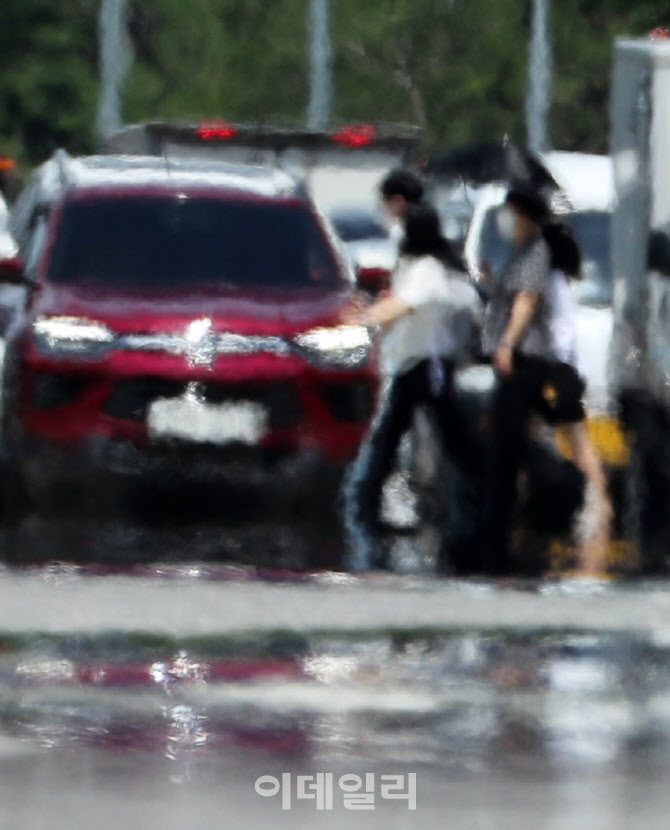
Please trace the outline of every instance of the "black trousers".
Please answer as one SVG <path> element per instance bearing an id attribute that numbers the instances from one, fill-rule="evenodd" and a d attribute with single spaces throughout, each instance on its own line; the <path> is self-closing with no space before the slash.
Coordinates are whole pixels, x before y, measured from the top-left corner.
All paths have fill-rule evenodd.
<path id="1" fill-rule="evenodd" d="M 509 377 L 501 378 L 495 394 L 492 408 L 483 515 L 482 557 L 487 571 L 494 573 L 508 573 L 510 565 L 510 532 L 518 497 L 517 481 L 520 471 L 526 466 L 531 446 L 530 425 L 531 416 L 536 413 L 544 415 L 547 403 L 545 398 L 550 377 L 551 364 L 544 359 L 527 356 L 517 353 L 514 358 L 514 371 Z"/>
<path id="2" fill-rule="evenodd" d="M 368 543 L 371 547 L 366 559 L 375 559 L 374 547 L 378 545 L 378 518 L 384 482 L 392 471 L 401 439 L 411 425 L 417 407 L 424 406 L 433 417 L 439 438 L 450 459 L 458 465 L 466 480 L 476 482 L 475 490 L 481 486 L 483 467 L 481 447 L 472 424 L 468 420 L 455 393 L 453 381 L 453 365 L 447 360 L 439 361 L 438 368 L 428 360 L 423 360 L 410 370 L 395 377 L 349 475 L 345 490 L 345 516 L 352 543 Z M 441 369 L 441 384 L 436 388 L 435 368 Z"/>

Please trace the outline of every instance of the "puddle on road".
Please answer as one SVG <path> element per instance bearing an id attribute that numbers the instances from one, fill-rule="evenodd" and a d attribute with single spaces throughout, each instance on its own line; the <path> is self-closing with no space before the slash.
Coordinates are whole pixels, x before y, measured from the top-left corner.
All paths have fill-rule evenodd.
<path id="1" fill-rule="evenodd" d="M 56 637 L 5 636 L 0 642 L 0 721 L 4 735 L 51 752 L 75 746 L 96 747 L 203 761 L 219 752 L 242 751 L 317 760 L 344 759 L 375 764 L 426 764 L 453 771 L 534 766 L 558 770 L 626 764 L 637 756 L 666 766 L 670 758 L 670 653 L 641 635 L 589 633 L 408 632 L 302 637 L 273 634 L 247 640 L 211 637 L 179 641 L 127 635 Z"/>
<path id="2" fill-rule="evenodd" d="M 371 827 L 467 827 L 475 809 L 481 826 L 520 830 L 577 826 L 592 830 L 663 826 L 653 822 L 666 814 L 665 785 L 670 768 L 670 640 L 640 631 L 508 628 L 498 629 L 415 628 L 303 634 L 273 630 L 193 636 L 81 631 L 68 634 L 0 633 L 0 797 L 9 828 L 65 829 L 85 818 L 103 830 L 124 824 L 153 830 L 232 827 L 340 827 L 351 821 L 350 813 L 315 814 L 311 804 L 284 815 L 279 804 L 254 794 L 254 781 L 262 775 L 418 774 L 419 813 L 388 804 L 369 817 Z M 187 583 L 194 589 L 218 581 L 245 592 L 249 581 L 294 582 L 307 603 L 318 585 L 354 582 L 364 595 L 376 585 L 345 574 L 313 574 L 190 561 L 124 569 L 127 576 L 162 592 Z M 128 581 L 106 580 L 104 566 L 53 566 L 23 573 L 47 581 L 73 580 L 85 592 L 89 579 L 121 592 Z M 474 581 L 453 586 L 465 599 L 483 594 L 502 599 L 510 585 Z M 651 817 L 652 823 L 635 822 L 611 800 L 624 787 Z M 513 586 L 538 595 L 575 592 L 575 586 L 519 581 Z M 430 577 L 393 577 L 398 591 L 439 587 Z M 625 586 L 597 589 L 598 602 L 625 591 Z M 667 584 L 649 585 L 650 596 L 667 592 Z M 537 821 L 544 804 L 547 810 L 545 825 Z M 498 814 L 502 808 L 513 810 L 504 822 Z"/>

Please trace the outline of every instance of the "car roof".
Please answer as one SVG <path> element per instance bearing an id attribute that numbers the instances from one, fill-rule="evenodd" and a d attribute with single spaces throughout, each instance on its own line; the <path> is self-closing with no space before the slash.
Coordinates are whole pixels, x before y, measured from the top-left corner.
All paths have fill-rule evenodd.
<path id="1" fill-rule="evenodd" d="M 600 211 L 611 212 L 615 201 L 613 166 L 610 156 L 558 151 L 553 151 L 541 156 L 542 161 L 556 181 L 567 200 L 566 204 L 561 203 L 559 195 L 554 208 L 558 208 L 558 212 Z M 500 205 L 504 200 L 508 188 L 505 184 L 493 183 L 481 187 L 478 192 L 475 205 L 475 213 L 483 214 L 493 207 Z"/>
<path id="2" fill-rule="evenodd" d="M 135 189 L 158 191 L 163 187 L 168 194 L 180 189 L 235 191 L 260 198 L 303 198 L 303 189 L 296 179 L 281 170 L 195 158 L 173 158 L 161 156 L 119 155 L 96 155 L 72 157 L 64 150 L 57 150 L 51 158 L 39 166 L 29 180 L 13 207 L 10 221 L 12 232 L 22 248 L 28 242 L 37 212 L 47 212 L 66 190 L 85 191 L 118 190 L 127 192 Z"/>
<path id="3" fill-rule="evenodd" d="M 615 200 L 614 171 L 611 156 L 572 152 L 552 151 L 541 158 L 559 186 L 567 196 L 574 211 L 612 211 Z"/>
<path id="4" fill-rule="evenodd" d="M 298 194 L 299 184 L 285 172 L 267 168 L 198 159 L 175 159 L 153 156 L 111 155 L 97 155 L 72 158 L 61 150 L 54 157 L 42 165 L 40 179 L 40 189 L 44 200 L 54 199 L 66 188 L 142 188 L 169 189 L 195 187 L 238 190 L 268 198 Z"/>

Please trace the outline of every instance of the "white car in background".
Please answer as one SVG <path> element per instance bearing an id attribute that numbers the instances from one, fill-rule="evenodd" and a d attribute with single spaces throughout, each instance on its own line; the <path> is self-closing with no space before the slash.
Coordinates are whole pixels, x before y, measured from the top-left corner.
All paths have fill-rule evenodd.
<path id="1" fill-rule="evenodd" d="M 4 336 L 7 327 L 17 311 L 22 305 L 26 290 L 24 286 L 3 284 L 0 287 L 0 336 Z M 9 228 L 10 218 L 9 210 L 4 198 L 0 194 L 0 259 L 9 259 L 15 257 L 18 252 L 18 246 Z"/>
<path id="2" fill-rule="evenodd" d="M 0 195 L 0 259 L 10 258 L 16 255 L 18 247 L 14 239 L 9 230 L 9 211 L 6 203 L 2 195 Z"/>
<path id="3" fill-rule="evenodd" d="M 331 210 L 328 215 L 329 220 L 346 251 L 348 257 L 358 274 L 358 280 L 360 287 L 376 292 L 388 286 L 390 274 L 395 267 L 398 256 L 398 243 L 392 237 L 378 210 L 361 206 L 342 206 Z"/>
<path id="4" fill-rule="evenodd" d="M 590 414 L 602 414 L 612 410 L 612 403 L 609 386 L 608 360 L 613 331 L 612 297 L 613 284 L 610 256 L 610 232 L 612 212 L 615 204 L 613 169 L 610 157 L 576 153 L 552 152 L 542 157 L 543 162 L 562 190 L 553 203 L 554 209 L 573 229 L 582 251 L 584 280 L 572 284 L 578 303 L 577 333 L 580 368 L 588 384 L 586 403 Z M 510 256 L 511 246 L 497 233 L 496 212 L 504 200 L 507 188 L 491 184 L 481 190 L 465 242 L 464 255 L 470 272 L 477 278 L 481 277 L 481 265 L 486 262 L 494 277 L 500 277 Z"/>
<path id="5" fill-rule="evenodd" d="M 460 251 L 465 241 L 482 185 L 470 184 L 463 181 L 455 185 L 451 183 L 443 183 L 437 179 L 430 184 L 427 196 L 428 200 L 436 209 L 440 217 L 443 233 L 456 248 Z"/>

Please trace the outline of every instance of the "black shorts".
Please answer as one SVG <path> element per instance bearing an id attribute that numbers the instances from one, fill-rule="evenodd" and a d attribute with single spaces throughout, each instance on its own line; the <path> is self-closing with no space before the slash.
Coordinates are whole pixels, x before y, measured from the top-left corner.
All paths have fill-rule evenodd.
<path id="1" fill-rule="evenodd" d="M 569 364 L 514 352 L 514 374 L 505 383 L 515 395 L 526 401 L 526 406 L 553 426 L 564 423 L 577 423 L 584 420 L 586 416 L 583 400 L 586 385 L 574 367 Z"/>
<path id="2" fill-rule="evenodd" d="M 564 423 L 577 423 L 583 421 L 586 417 L 583 399 L 586 385 L 574 367 L 569 364 L 557 362 L 547 361 L 546 366 L 544 381 L 540 388 L 536 407 L 538 412 L 548 424 L 553 425 Z"/>

